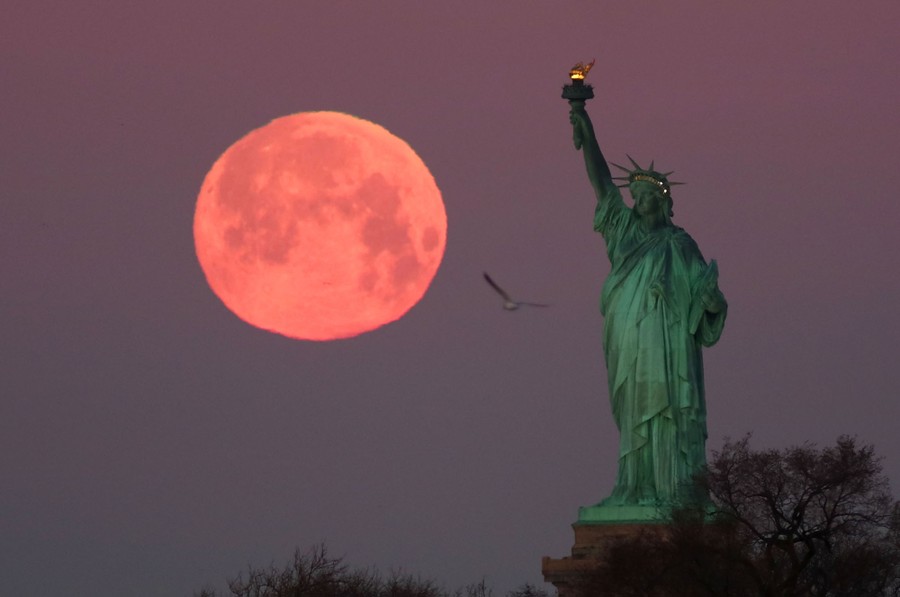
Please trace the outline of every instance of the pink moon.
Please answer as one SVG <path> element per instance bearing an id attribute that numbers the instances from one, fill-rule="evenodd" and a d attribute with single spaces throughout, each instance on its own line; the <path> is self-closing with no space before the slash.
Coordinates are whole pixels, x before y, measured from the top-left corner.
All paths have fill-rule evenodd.
<path id="1" fill-rule="evenodd" d="M 236 316 L 253 326 L 298 339 L 323 341 L 360 335 L 401 318 L 424 296 L 441 262 L 445 250 L 447 222 L 442 196 L 428 168 L 407 143 L 375 123 L 337 112 L 306 112 L 279 118 L 239 139 L 221 155 L 207 174 L 199 192 L 194 219 L 194 237 L 197 257 L 211 289 Z"/>

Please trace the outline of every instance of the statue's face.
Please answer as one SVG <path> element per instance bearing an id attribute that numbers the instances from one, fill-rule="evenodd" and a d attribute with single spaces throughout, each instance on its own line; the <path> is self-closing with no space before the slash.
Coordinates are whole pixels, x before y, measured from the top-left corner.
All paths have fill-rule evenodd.
<path id="1" fill-rule="evenodd" d="M 664 196 L 660 188 L 656 185 L 650 182 L 644 181 L 637 181 L 630 184 L 629 189 L 634 200 L 634 209 L 637 214 L 641 216 L 645 216 L 659 212 L 663 208 L 664 202 Z"/>

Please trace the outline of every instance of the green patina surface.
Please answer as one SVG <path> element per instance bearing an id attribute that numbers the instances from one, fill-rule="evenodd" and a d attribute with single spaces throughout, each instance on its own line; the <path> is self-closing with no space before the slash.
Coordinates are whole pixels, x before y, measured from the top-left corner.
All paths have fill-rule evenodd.
<path id="1" fill-rule="evenodd" d="M 701 347 L 713 345 L 721 335 L 728 306 L 719 288 L 716 262 L 706 263 L 695 241 L 682 229 L 672 224 L 671 184 L 664 173 L 632 163 L 633 168 L 623 168 L 634 205 L 627 207 L 601 152 L 583 101 L 573 100 L 570 114 L 576 148 L 583 151 L 587 172 L 597 198 L 593 227 L 605 240 L 611 270 L 603 286 L 600 309 L 604 317 L 604 348 L 612 413 L 620 433 L 617 480 L 611 494 L 597 505 L 581 508 L 578 523 L 595 523 L 663 520 L 672 506 L 707 503 L 707 496 L 697 494 L 692 477 L 705 466 L 706 414 Z"/>

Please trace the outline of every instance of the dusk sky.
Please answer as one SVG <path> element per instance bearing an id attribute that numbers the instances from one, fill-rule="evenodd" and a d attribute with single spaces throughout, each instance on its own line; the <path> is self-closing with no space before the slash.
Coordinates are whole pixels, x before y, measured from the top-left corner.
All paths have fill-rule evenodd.
<path id="1" fill-rule="evenodd" d="M 758 448 L 832 442 L 843 433 L 875 445 L 897 494 L 900 483 L 900 365 L 900 195 L 896 178 L 900 153 L 900 4 L 896 0 L 712 2 L 377 2 L 33 1 L 7 5 L 0 28 L 0 338 L 0 594 L 92 597 L 188 595 L 255 565 L 282 564 L 293 552 L 322 542 L 352 565 L 411 571 L 452 589 L 484 578 L 498 596 L 525 582 L 541 583 L 541 557 L 568 554 L 578 507 L 598 502 L 613 488 L 618 437 L 608 406 L 598 303 L 608 265 L 601 237 L 592 230 L 594 199 L 560 94 L 572 64 L 597 58 L 588 79 L 597 95 L 587 106 L 606 157 L 674 170 L 674 222 L 692 234 L 707 259 L 717 259 L 729 313 L 721 341 L 705 352 L 710 451 L 750 431 Z M 252 327 L 233 315 L 211 291 L 195 254 L 192 227 L 197 193 L 210 166 L 236 139 L 282 115 L 322 110 L 343 112 L 375 122 L 406 141 L 428 165 L 443 196 L 448 224 L 446 254 L 428 292 L 401 320 L 354 338 L 331 342 L 297 341 Z M 481 271 L 524 300 L 551 303 L 551 308 L 505 312 Z"/>

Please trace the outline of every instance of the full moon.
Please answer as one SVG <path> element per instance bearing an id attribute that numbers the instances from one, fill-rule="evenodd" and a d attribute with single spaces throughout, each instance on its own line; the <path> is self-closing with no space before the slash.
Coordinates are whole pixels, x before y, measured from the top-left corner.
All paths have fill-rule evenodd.
<path id="1" fill-rule="evenodd" d="M 407 143 L 375 123 L 337 112 L 306 112 L 279 118 L 239 139 L 220 156 L 206 176 L 198 197 L 194 220 L 194 237 L 197 256 L 211 289 L 235 315 L 251 325 L 297 339 L 322 341 L 355 336 L 399 319 L 423 297 L 441 262 L 446 244 L 446 216 L 440 192 L 426 165 Z"/>

